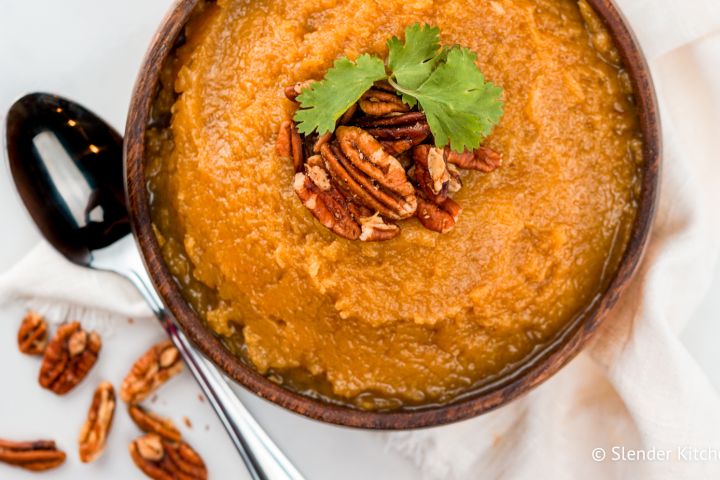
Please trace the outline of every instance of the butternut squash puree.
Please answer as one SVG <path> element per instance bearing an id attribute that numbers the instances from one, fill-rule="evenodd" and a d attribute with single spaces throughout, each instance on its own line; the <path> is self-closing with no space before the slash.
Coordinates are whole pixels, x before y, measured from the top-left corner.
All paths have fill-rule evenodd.
<path id="1" fill-rule="evenodd" d="M 232 350 L 279 383 L 365 408 L 388 408 L 447 401 L 508 371 L 552 338 L 595 298 L 611 277 L 627 243 L 636 209 L 641 143 L 629 83 L 609 37 L 586 4 L 568 0 L 387 0 L 380 2 L 361 0 L 218 0 L 188 26 L 187 41 L 166 70 L 157 108 L 173 103 L 170 127 L 149 129 L 149 187 L 153 195 L 153 220 L 168 263 L 195 309 Z M 275 153 L 274 144 L 279 124 L 290 116 L 294 106 L 283 97 L 282 87 L 309 78 L 321 78 L 337 57 L 368 52 L 385 57 L 385 41 L 415 21 L 440 26 L 442 42 L 472 48 L 486 77 L 505 89 L 505 116 L 487 144 L 504 155 L 504 166 L 491 174 L 467 173 L 456 199 L 465 208 L 454 231 L 441 235 L 423 229 L 414 218 L 403 223 L 400 238 L 378 244 L 344 241 L 320 225 L 294 196 L 291 162 Z"/>

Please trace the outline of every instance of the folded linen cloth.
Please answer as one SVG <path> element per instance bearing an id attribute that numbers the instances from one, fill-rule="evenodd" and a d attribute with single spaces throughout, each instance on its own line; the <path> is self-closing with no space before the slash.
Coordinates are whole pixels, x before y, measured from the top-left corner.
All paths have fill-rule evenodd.
<path id="1" fill-rule="evenodd" d="M 621 4 L 650 59 L 661 101 L 664 126 L 665 155 L 661 201 L 652 240 L 638 276 L 588 349 L 548 382 L 521 399 L 481 417 L 445 427 L 408 432 L 376 435 L 391 449 L 413 458 L 424 478 L 460 479 L 473 478 L 540 478 L 575 479 L 584 475 L 593 478 L 720 478 L 720 461 L 702 460 L 720 446 L 720 398 L 676 337 L 709 286 L 711 268 L 719 254 L 720 222 L 711 222 L 709 206 L 720 204 L 720 192 L 712 182 L 720 178 L 720 164 L 714 161 L 720 153 L 720 140 L 712 129 L 720 123 L 720 3 L 715 0 L 622 0 Z M 150 311 L 130 284 L 112 274 L 89 271 L 68 263 L 43 242 L 11 269 L 0 276 L 0 302 L 21 300 L 58 321 L 64 318 L 79 318 L 108 335 L 116 319 L 151 317 Z M 642 449 L 647 455 L 670 451 L 668 460 L 614 461 L 621 450 Z M 598 448 L 604 449 L 606 457 L 600 460 Z"/>
<path id="2" fill-rule="evenodd" d="M 70 263 L 47 243 L 43 241 L 36 246 L 21 260 L 0 276 L 0 302 L 19 302 L 32 308 L 47 317 L 49 322 L 61 322 L 67 319 L 81 319 L 86 327 L 94 329 L 105 335 L 112 334 L 114 321 L 132 318 L 151 318 L 153 313 L 131 283 L 113 273 L 90 270 Z"/>

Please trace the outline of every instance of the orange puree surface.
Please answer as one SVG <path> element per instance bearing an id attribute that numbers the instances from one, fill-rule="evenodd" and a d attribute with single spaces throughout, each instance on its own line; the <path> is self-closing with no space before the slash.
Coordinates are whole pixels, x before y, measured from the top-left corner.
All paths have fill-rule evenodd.
<path id="1" fill-rule="evenodd" d="M 508 371 L 552 338 L 597 296 L 614 272 L 628 240 L 636 210 L 642 145 L 629 81 L 609 37 L 585 3 L 568 0 L 387 0 L 380 2 L 361 0 L 221 0 L 205 9 L 187 28 L 187 40 L 165 70 L 156 109 L 172 109 L 169 127 L 148 129 L 148 174 L 156 232 L 168 264 L 194 308 L 227 345 L 273 379 L 293 388 L 364 408 L 381 409 L 447 401 Z M 505 115 L 486 144 L 503 155 L 504 165 L 492 173 L 468 172 L 455 199 L 464 209 L 453 231 L 441 235 L 422 228 L 414 218 L 403 222 L 400 237 L 380 244 L 343 240 L 319 224 L 294 196 L 292 162 L 278 156 L 274 147 L 279 124 L 291 116 L 294 106 L 283 96 L 283 87 L 299 81 L 321 78 L 337 57 L 369 53 L 386 56 L 385 41 L 416 21 L 439 26 L 443 44 L 460 44 L 473 50 L 486 77 L 504 89 Z"/>

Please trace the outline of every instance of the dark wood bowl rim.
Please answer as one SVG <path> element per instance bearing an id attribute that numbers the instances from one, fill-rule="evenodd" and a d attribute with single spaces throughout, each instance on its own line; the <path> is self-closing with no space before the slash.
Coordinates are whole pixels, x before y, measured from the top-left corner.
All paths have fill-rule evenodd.
<path id="1" fill-rule="evenodd" d="M 614 278 L 601 296 L 578 320 L 578 327 L 540 361 L 532 365 L 511 381 L 491 391 L 465 397 L 449 404 L 408 411 L 384 412 L 362 411 L 332 404 L 296 393 L 270 381 L 232 355 L 204 325 L 185 300 L 165 264 L 152 229 L 144 170 L 145 131 L 162 64 L 172 50 L 174 42 L 199 0 L 178 0 L 164 20 L 150 46 L 134 88 L 127 120 L 125 142 L 125 175 L 129 210 L 134 232 L 150 276 L 162 299 L 196 347 L 231 378 L 255 394 L 285 408 L 317 420 L 346 426 L 376 429 L 406 429 L 440 425 L 465 419 L 484 413 L 507 403 L 530 390 L 551 376 L 574 357 L 588 341 L 626 288 L 643 255 L 654 216 L 660 171 L 661 145 L 659 117 L 655 93 L 647 63 L 627 23 L 611 0 L 588 0 L 613 36 L 633 83 L 644 141 L 644 166 L 641 197 L 630 241 Z"/>

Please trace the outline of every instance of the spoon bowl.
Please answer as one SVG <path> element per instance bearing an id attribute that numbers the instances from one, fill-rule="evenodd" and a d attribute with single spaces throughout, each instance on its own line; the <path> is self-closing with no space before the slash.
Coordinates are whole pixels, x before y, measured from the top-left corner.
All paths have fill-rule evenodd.
<path id="1" fill-rule="evenodd" d="M 33 93 L 22 97 L 8 111 L 6 137 L 10 170 L 21 199 L 46 240 L 72 262 L 82 266 L 90 266 L 93 250 L 105 248 L 131 232 L 125 200 L 123 178 L 122 137 L 111 127 L 94 114 L 80 105 L 58 96 L 44 93 Z"/>

